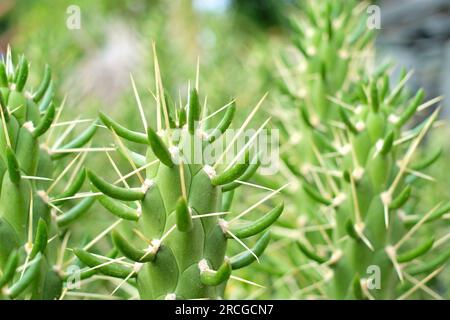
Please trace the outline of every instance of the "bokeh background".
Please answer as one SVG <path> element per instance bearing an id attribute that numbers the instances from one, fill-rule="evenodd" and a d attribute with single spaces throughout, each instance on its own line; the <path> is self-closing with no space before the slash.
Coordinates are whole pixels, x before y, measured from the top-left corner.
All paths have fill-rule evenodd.
<path id="1" fill-rule="evenodd" d="M 250 103 L 259 92 L 270 91 L 273 57 L 286 35 L 285 28 L 285 15 L 296 1 L 288 0 L 137 0 L 130 1 L 90 0 L 1 0 L 0 5 L 0 52 L 4 53 L 9 43 L 15 52 L 22 52 L 31 57 L 34 65 L 41 66 L 46 62 L 50 64 L 61 83 L 59 91 L 70 96 L 69 100 L 77 110 L 83 107 L 93 111 L 98 108 L 116 109 L 126 96 L 130 96 L 129 72 L 150 86 L 151 56 L 151 41 L 156 41 L 165 76 L 165 83 L 174 91 L 181 90 L 193 76 L 197 57 L 201 59 L 203 84 L 207 87 L 214 83 L 209 99 L 212 105 L 231 95 L 239 97 L 244 105 Z M 400 65 L 415 69 L 416 75 L 411 82 L 410 86 L 423 87 L 430 96 L 449 95 L 450 61 L 450 0 L 382 0 L 374 2 L 381 6 L 381 28 L 377 43 L 379 57 L 388 56 Z M 69 30 L 65 24 L 69 16 L 67 9 L 72 5 L 78 5 L 81 15 L 81 29 Z"/>

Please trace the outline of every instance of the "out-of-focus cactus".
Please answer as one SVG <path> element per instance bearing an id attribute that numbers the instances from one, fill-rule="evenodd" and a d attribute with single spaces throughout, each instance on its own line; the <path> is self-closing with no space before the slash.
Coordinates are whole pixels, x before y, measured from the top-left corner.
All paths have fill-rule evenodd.
<path id="1" fill-rule="evenodd" d="M 118 150 L 127 158 L 134 168 L 132 174 L 123 176 L 113 185 L 91 171 L 87 171 L 94 191 L 102 193 L 98 198 L 99 202 L 122 222 L 123 229 L 116 228 L 112 233 L 113 244 L 123 256 L 113 259 L 93 254 L 85 250 L 75 249 L 76 256 L 89 267 L 81 273 L 83 278 L 93 268 L 106 275 L 132 281 L 137 288 L 141 299 L 191 299 L 224 297 L 224 290 L 233 270 L 244 267 L 257 260 L 269 243 L 268 227 L 282 214 L 283 204 L 277 206 L 255 221 L 242 224 L 236 223 L 256 207 L 251 207 L 231 219 L 224 218 L 229 210 L 235 189 L 240 186 L 238 179 L 248 179 L 258 169 L 259 163 L 256 156 L 251 156 L 248 144 L 240 149 L 233 161 L 221 172 L 217 170 L 221 163 L 221 156 L 211 164 L 205 156 L 205 151 L 216 143 L 224 143 L 219 138 L 231 125 L 236 108 L 234 102 L 228 104 L 216 128 L 211 131 L 207 129 L 198 94 L 198 85 L 190 91 L 187 105 L 174 104 L 166 93 L 162 84 L 158 63 L 155 58 L 156 99 L 157 109 L 155 113 L 157 130 L 148 125 L 135 86 L 134 89 L 144 125 L 145 133 L 131 130 L 117 123 L 102 112 L 99 117 L 116 139 Z M 226 257 L 227 243 L 229 239 L 238 241 L 246 249 L 243 253 L 230 258 Z M 121 138 L 145 147 L 145 155 L 133 152 L 123 145 Z M 260 235 L 254 247 L 250 249 L 241 240 Z M 138 177 L 139 187 L 130 187 L 126 179 Z M 126 187 L 119 187 L 116 183 L 123 183 Z M 233 140 L 228 146 L 235 145 Z"/>
<path id="2" fill-rule="evenodd" d="M 72 181 L 62 193 L 58 194 L 56 185 L 74 163 L 76 159 L 65 169 L 62 159 L 88 142 L 97 128 L 93 125 L 77 138 L 62 145 L 65 136 L 60 137 L 60 142 L 50 148 L 48 145 L 49 139 L 44 137 L 47 131 L 52 130 L 58 110 L 53 103 L 54 90 L 49 66 L 45 68 L 40 85 L 33 92 L 25 89 L 29 71 L 29 64 L 23 55 L 14 67 L 10 51 L 8 51 L 7 57 L 0 62 L 0 102 L 1 106 L 0 141 L 0 176 L 1 180 L 0 197 L 0 298 L 22 298 L 51 299 L 59 297 L 63 283 L 64 272 L 56 260 L 59 249 L 59 240 L 67 226 L 83 214 L 95 200 L 94 198 L 85 199 L 74 206 L 67 205 L 63 198 L 72 196 L 82 187 L 85 176 L 84 170 L 74 174 Z M 83 159 L 80 154 L 77 158 Z"/>
<path id="3" fill-rule="evenodd" d="M 439 100 L 424 102 L 424 92 L 420 89 L 413 97 L 406 92 L 405 84 L 410 75 L 403 71 L 399 82 L 392 86 L 388 65 L 382 65 L 371 73 L 366 65 L 351 65 L 352 59 L 360 59 L 371 35 L 365 27 L 366 20 L 355 16 L 357 10 L 365 10 L 351 1 L 309 1 L 304 24 L 294 24 L 294 43 L 298 50 L 300 62 L 290 66 L 291 77 L 281 74 L 284 81 L 282 89 L 290 98 L 288 103 L 300 112 L 300 123 L 297 127 L 281 119 L 280 124 L 289 137 L 296 137 L 300 140 L 286 146 L 283 158 L 289 177 L 297 179 L 300 189 L 286 194 L 294 200 L 286 210 L 285 218 L 294 217 L 275 230 L 278 236 L 295 240 L 284 249 L 291 267 L 284 266 L 279 255 L 270 260 L 284 274 L 278 282 L 296 288 L 294 298 L 306 297 L 340 299 L 383 299 L 415 297 L 421 289 L 434 299 L 440 295 L 423 285 L 439 274 L 450 255 L 450 250 L 446 242 L 449 234 L 431 236 L 427 230 L 434 223 L 439 223 L 444 215 L 450 211 L 450 203 L 444 200 L 425 212 L 417 212 L 416 202 L 423 196 L 419 189 L 430 178 L 425 171 L 440 157 L 439 149 L 420 160 L 415 156 L 419 145 L 436 121 L 439 110 L 435 111 L 412 130 L 406 127 L 414 116 Z"/>

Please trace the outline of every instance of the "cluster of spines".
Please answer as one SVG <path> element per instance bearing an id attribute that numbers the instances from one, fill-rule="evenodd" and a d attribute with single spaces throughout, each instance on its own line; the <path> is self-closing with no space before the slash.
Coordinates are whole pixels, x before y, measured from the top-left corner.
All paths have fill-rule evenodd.
<path id="1" fill-rule="evenodd" d="M 410 250 L 400 250 L 407 240 L 414 241 L 413 236 L 423 224 L 438 220 L 450 210 L 449 203 L 436 206 L 425 215 L 412 218 L 401 214 L 413 209 L 406 207 L 419 177 L 427 177 L 422 171 L 438 159 L 437 153 L 417 163 L 413 163 L 413 153 L 437 117 L 437 111 L 415 130 L 414 134 L 405 141 L 402 126 L 415 114 L 410 110 L 416 110 L 427 104 L 422 104 L 423 94 L 420 90 L 406 105 L 400 115 L 394 115 L 397 106 L 386 105 L 388 100 L 379 95 L 376 82 L 372 80 L 366 98 L 369 104 L 364 106 L 361 113 L 347 115 L 347 110 L 339 112 L 345 134 L 339 138 L 341 145 L 334 150 L 348 150 L 349 154 L 342 154 L 340 160 L 328 161 L 319 161 L 321 171 L 328 181 L 309 179 L 317 176 L 310 171 L 305 178 L 302 174 L 304 193 L 320 206 L 333 210 L 336 214 L 334 222 L 337 237 L 335 241 L 340 241 L 347 236 L 356 243 L 352 246 L 336 245 L 334 253 L 339 252 L 342 259 L 352 260 L 359 256 L 350 269 L 345 270 L 346 274 L 352 270 L 362 275 L 369 265 L 378 263 L 381 267 L 383 279 L 390 278 L 390 268 L 395 269 L 399 280 L 404 282 L 404 274 L 409 277 L 434 272 L 450 257 L 447 249 L 437 253 L 437 258 L 426 263 L 416 265 L 414 260 L 427 253 L 433 246 L 433 239 L 420 237 L 417 241 L 420 245 Z M 383 288 L 372 295 L 366 290 L 365 298 L 380 297 L 394 297 L 396 292 L 384 281 Z M 306 256 L 321 264 L 327 262 L 331 256 L 323 258 L 311 252 L 313 247 L 303 244 L 298 246 Z M 358 130 L 351 130 L 359 122 Z M 391 279 L 391 284 L 396 283 L 396 279 Z M 341 276 L 337 270 L 336 277 Z M 386 260 L 391 264 L 385 265 Z M 335 183 L 334 190 L 331 184 Z M 348 148 L 343 147 L 348 144 Z"/>

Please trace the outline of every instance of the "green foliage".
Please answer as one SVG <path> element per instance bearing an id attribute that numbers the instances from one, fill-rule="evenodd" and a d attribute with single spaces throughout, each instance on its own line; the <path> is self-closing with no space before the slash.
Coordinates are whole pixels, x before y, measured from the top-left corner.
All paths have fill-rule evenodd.
<path id="1" fill-rule="evenodd" d="M 268 229 L 282 213 L 283 205 L 277 206 L 260 219 L 243 225 L 235 224 L 240 216 L 225 220 L 229 206 L 227 202 L 234 191 L 225 191 L 241 177 L 249 178 L 256 170 L 253 166 L 249 174 L 251 157 L 248 150 L 241 150 L 245 153 L 241 163 L 238 155 L 235 162 L 220 173 L 216 172 L 220 163 L 213 165 L 203 158 L 204 150 L 214 143 L 223 143 L 219 138 L 232 121 L 235 106 L 233 102 L 227 106 L 233 113 L 224 112 L 219 125 L 220 129 L 209 130 L 204 124 L 197 88 L 190 90 L 187 102 L 174 105 L 168 104 L 159 72 L 159 64 L 155 57 L 155 67 L 157 83 L 156 96 L 156 130 L 149 126 L 143 117 L 145 133 L 129 130 L 102 113 L 100 117 L 104 124 L 114 135 L 117 147 L 134 168 L 132 176 L 140 185 L 132 188 L 125 177 L 119 178 L 124 187 L 108 182 L 92 171 L 87 172 L 94 192 L 100 191 L 99 202 L 114 215 L 124 219 L 121 230 L 113 230 L 112 235 L 114 245 L 122 255 L 105 263 L 109 259 L 78 248 L 74 254 L 89 268 L 97 268 L 100 273 L 130 281 L 138 290 L 141 299 L 192 299 L 224 297 L 226 284 L 231 276 L 232 270 L 244 267 L 254 262 L 267 246 L 269 241 Z M 244 252 L 230 259 L 226 255 L 228 241 L 235 239 L 242 243 L 242 239 L 263 234 L 252 251 L 246 247 Z M 145 149 L 143 154 L 132 152 L 123 143 L 121 138 L 132 143 L 137 143 Z M 133 159 L 145 157 L 145 161 L 138 169 Z M 199 145 L 180 142 L 197 140 L 202 141 Z M 138 105 L 141 111 L 140 99 L 135 89 Z M 214 134 L 216 139 L 210 139 L 210 134 Z M 145 169 L 145 174 L 140 173 Z"/>

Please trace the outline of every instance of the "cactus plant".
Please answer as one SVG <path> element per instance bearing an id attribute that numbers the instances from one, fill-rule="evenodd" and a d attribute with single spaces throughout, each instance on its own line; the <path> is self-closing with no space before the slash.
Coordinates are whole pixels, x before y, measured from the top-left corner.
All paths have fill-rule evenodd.
<path id="1" fill-rule="evenodd" d="M 278 205 L 256 221 L 243 224 L 235 224 L 238 220 L 252 210 L 256 205 L 228 221 L 224 217 L 229 210 L 234 190 L 241 185 L 236 180 L 250 177 L 256 170 L 259 164 L 251 154 L 248 144 L 237 153 L 236 157 L 224 171 L 217 173 L 220 157 L 215 164 L 207 161 L 202 152 L 216 143 L 223 143 L 219 138 L 231 125 L 236 106 L 233 101 L 225 106 L 226 110 L 216 128 L 209 130 L 205 127 L 205 121 L 201 119 L 202 112 L 198 94 L 198 83 L 189 93 L 186 106 L 173 104 L 163 86 L 155 51 L 156 108 L 157 130 L 147 124 L 139 96 L 133 81 L 133 86 L 144 127 L 144 133 L 128 129 L 101 112 L 100 120 L 112 133 L 116 140 L 117 147 L 134 168 L 132 176 L 138 179 L 139 187 L 129 187 L 127 180 L 130 176 L 121 176 L 117 182 L 124 183 L 124 188 L 108 182 L 92 171 L 87 172 L 95 194 L 100 193 L 97 201 L 118 218 L 123 228 L 115 228 L 111 234 L 115 248 L 124 256 L 113 259 L 95 254 L 81 249 L 74 249 L 75 254 L 88 267 L 83 271 L 83 275 L 93 268 L 107 275 L 133 281 L 138 290 L 141 299 L 192 299 L 224 297 L 224 290 L 233 270 L 244 267 L 255 261 L 268 245 L 269 239 L 268 227 L 282 214 L 283 204 Z M 235 239 L 246 248 L 244 252 L 231 258 L 226 257 L 228 239 Z M 124 145 L 120 138 L 145 147 L 145 155 L 134 152 Z M 253 249 L 248 248 L 242 240 L 260 234 L 260 236 Z M 234 146 L 234 139 L 228 146 Z M 145 176 L 139 173 L 145 169 Z M 200 141 L 199 147 L 194 141 Z M 246 121 L 240 131 L 245 128 Z"/>
<path id="2" fill-rule="evenodd" d="M 295 297 L 314 297 L 338 299 L 384 299 L 417 297 L 419 288 L 434 299 L 440 295 L 423 285 L 440 273 L 450 254 L 445 235 L 440 239 L 426 231 L 431 223 L 439 223 L 444 214 L 450 212 L 450 203 L 444 201 L 428 209 L 426 213 L 417 212 L 417 204 L 422 196 L 419 190 L 429 177 L 423 172 L 439 158 L 439 150 L 422 159 L 416 159 L 415 153 L 428 131 L 433 127 L 439 111 L 435 111 L 422 122 L 411 129 L 406 126 L 414 116 L 440 100 L 436 99 L 423 103 L 425 93 L 421 90 L 411 97 L 404 88 L 410 73 L 403 72 L 400 81 L 394 86 L 390 85 L 391 76 L 385 63 L 371 73 L 366 65 L 348 65 L 348 57 L 360 57 L 369 43 L 370 31 L 365 31 L 365 19 L 361 19 L 362 31 L 357 29 L 355 37 L 344 28 L 334 28 L 333 21 L 353 22 L 355 9 L 349 1 L 349 8 L 343 2 L 325 1 L 320 3 L 311 1 L 306 12 L 306 20 L 311 29 L 295 28 L 296 42 L 304 72 L 295 78 L 302 77 L 302 89 L 294 89 L 298 84 L 284 74 L 283 92 L 289 96 L 289 105 L 295 105 L 300 115 L 300 124 L 297 128 L 291 122 L 282 127 L 290 137 L 300 137 L 301 142 L 289 146 L 282 155 L 289 177 L 295 177 L 302 189 L 291 192 L 293 211 L 305 213 L 295 220 L 286 221 L 276 235 L 296 239 L 285 250 L 292 266 L 291 271 L 273 258 L 271 262 L 288 275 L 278 282 L 285 285 L 287 279 L 295 283 Z M 293 216 L 288 208 L 285 217 Z M 290 71 L 298 72 L 295 64 Z"/>
<path id="3" fill-rule="evenodd" d="M 54 129 L 52 125 L 60 114 L 53 101 L 54 91 L 50 68 L 46 67 L 40 84 L 36 90 L 29 91 L 25 89 L 29 71 L 29 64 L 23 55 L 14 67 L 10 48 L 6 58 L 0 62 L 0 102 L 1 106 L 0 143 L 0 272 L 0 298 L 20 298 L 53 299 L 58 297 L 62 291 L 64 272 L 56 260 L 59 249 L 59 238 L 64 236 L 64 230 L 88 209 L 95 199 L 85 199 L 73 206 L 68 204 L 63 198 L 74 195 L 82 186 L 85 175 L 84 171 L 73 173 L 74 180 L 63 193 L 60 188 L 59 182 L 78 158 L 83 159 L 80 153 L 65 170 L 64 158 L 89 141 L 97 128 L 93 125 L 78 137 L 62 145 L 64 138 L 50 148 L 50 137 L 44 138 L 45 133 Z"/>

